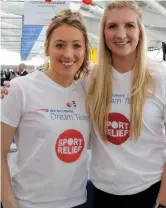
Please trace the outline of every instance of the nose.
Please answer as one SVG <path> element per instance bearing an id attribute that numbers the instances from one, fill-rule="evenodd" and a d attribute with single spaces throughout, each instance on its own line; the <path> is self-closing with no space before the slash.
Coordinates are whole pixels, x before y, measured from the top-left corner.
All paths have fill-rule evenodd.
<path id="1" fill-rule="evenodd" d="M 119 26 L 117 30 L 116 36 L 118 37 L 116 38 L 123 39 L 126 37 L 127 31 L 126 33 L 126 28 L 123 26 Z"/>
<path id="2" fill-rule="evenodd" d="M 73 57 L 73 48 L 71 46 L 67 46 L 63 51 L 63 54 L 64 58 L 69 59 Z"/>

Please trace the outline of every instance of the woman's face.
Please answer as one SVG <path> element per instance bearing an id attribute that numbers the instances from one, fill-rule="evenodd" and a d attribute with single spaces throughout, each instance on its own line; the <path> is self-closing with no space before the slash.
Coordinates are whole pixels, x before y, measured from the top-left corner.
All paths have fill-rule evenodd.
<path id="1" fill-rule="evenodd" d="M 75 27 L 66 25 L 63 25 L 55 29 L 51 35 L 51 37 L 48 48 L 48 54 L 47 54 L 50 58 L 51 68 L 52 72 L 64 77 L 73 79 L 77 71 L 79 70 L 83 63 L 85 55 L 85 39 L 83 34 L 80 30 Z"/>
<path id="2" fill-rule="evenodd" d="M 140 35 L 140 30 L 137 22 L 137 18 L 136 14 L 132 9 L 128 8 L 124 8 L 120 9 L 111 9 L 111 10 L 107 12 L 105 26 L 104 34 L 105 36 L 105 40 L 108 47 L 111 51 L 113 57 L 118 57 L 133 56 L 134 52 L 136 55 L 136 49 L 139 41 Z"/>

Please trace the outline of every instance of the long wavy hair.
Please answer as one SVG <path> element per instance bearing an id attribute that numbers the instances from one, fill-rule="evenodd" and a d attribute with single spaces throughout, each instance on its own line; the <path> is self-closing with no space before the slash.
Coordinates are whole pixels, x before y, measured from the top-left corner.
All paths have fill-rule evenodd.
<path id="1" fill-rule="evenodd" d="M 112 95 L 112 68 L 111 52 L 106 43 L 104 36 L 105 25 L 106 25 L 107 12 L 113 9 L 117 9 L 128 8 L 132 9 L 135 13 L 137 18 L 137 23 L 139 27 L 141 35 L 136 49 L 137 53 L 136 59 L 134 63 L 133 70 L 131 96 L 130 131 L 130 137 L 134 136 L 138 138 L 140 135 L 142 126 L 143 110 L 144 103 L 147 96 L 147 89 L 152 82 L 152 78 L 150 74 L 146 68 L 147 45 L 144 24 L 143 26 L 142 20 L 142 16 L 141 11 L 138 5 L 133 1 L 113 1 L 108 4 L 105 9 L 102 21 L 100 34 L 99 55 L 98 63 L 95 66 L 92 74 L 93 80 L 89 88 L 88 94 L 86 102 L 86 107 L 88 112 L 90 116 L 91 121 L 95 126 L 98 130 L 102 139 L 105 139 L 107 134 L 107 129 L 108 115 L 110 111 L 110 102 Z"/>
<path id="2" fill-rule="evenodd" d="M 83 63 L 80 68 L 75 75 L 74 79 L 76 80 L 83 76 L 84 77 L 88 74 L 88 70 L 89 52 L 89 45 L 87 32 L 83 19 L 82 15 L 78 12 L 73 12 L 69 9 L 65 10 L 62 10 L 58 15 L 54 17 L 50 23 L 46 32 L 46 38 L 44 46 L 45 46 L 45 51 L 46 57 L 48 53 L 48 49 L 51 37 L 52 34 L 55 29 L 65 24 L 75 27 L 81 31 L 83 33 L 85 41 L 85 57 Z M 44 69 L 47 70 L 48 70 L 49 66 L 48 63 L 46 63 Z"/>

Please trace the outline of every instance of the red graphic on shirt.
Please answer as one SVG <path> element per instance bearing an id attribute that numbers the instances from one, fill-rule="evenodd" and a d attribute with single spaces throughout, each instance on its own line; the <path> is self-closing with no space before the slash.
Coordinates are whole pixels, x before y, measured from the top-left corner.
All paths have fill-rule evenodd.
<path id="1" fill-rule="evenodd" d="M 58 158 L 64 162 L 69 163 L 73 162 L 79 159 L 80 156 L 84 148 L 84 139 L 82 135 L 79 131 L 71 129 L 64 131 L 58 138 L 55 146 L 55 150 L 58 157 Z"/>
<path id="2" fill-rule="evenodd" d="M 74 101 L 72 101 L 74 107 L 76 107 L 76 102 Z"/>
<path id="3" fill-rule="evenodd" d="M 51 0 L 45 0 L 46 3 L 51 3 L 53 1 Z"/>
<path id="4" fill-rule="evenodd" d="M 71 107 L 72 105 L 69 101 L 67 104 L 67 107 Z"/>
<path id="5" fill-rule="evenodd" d="M 68 108 L 69 107 L 76 107 L 76 102 L 74 101 L 71 102 L 73 103 L 69 102 L 66 104 Z"/>
<path id="6" fill-rule="evenodd" d="M 129 133 L 130 123 L 128 119 L 123 115 L 119 113 L 110 113 L 108 117 L 108 122 L 107 139 L 108 141 L 116 145 L 120 145 L 125 142 L 129 137 Z"/>

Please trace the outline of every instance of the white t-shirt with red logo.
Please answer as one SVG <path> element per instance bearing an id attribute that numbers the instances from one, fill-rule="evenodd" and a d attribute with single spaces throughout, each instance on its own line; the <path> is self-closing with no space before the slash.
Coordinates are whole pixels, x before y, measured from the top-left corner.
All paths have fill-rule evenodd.
<path id="1" fill-rule="evenodd" d="M 23 77 L 16 78 L 11 81 L 11 86 L 9 89 L 9 94 L 2 101 L 2 116 L 1 121 L 13 127 L 18 127 L 15 138 L 18 152 L 14 174 L 12 177 L 12 185 L 15 196 L 18 202 L 19 208 L 70 208 L 82 204 L 86 201 L 86 186 L 88 174 L 87 169 L 88 155 L 87 148 L 90 132 L 89 119 L 85 109 L 85 92 L 81 84 L 75 82 L 67 88 L 60 86 L 47 77 L 44 73 L 37 71 Z"/>
<path id="2" fill-rule="evenodd" d="M 166 69 L 161 64 L 159 65 L 149 65 L 150 71 L 154 81 L 156 82 L 156 89 L 155 96 L 147 98 L 144 106 L 143 115 L 143 126 L 140 138 L 133 138 L 129 139 L 130 115 L 130 95 L 132 72 L 130 71 L 123 74 L 119 73 L 117 70 L 113 69 L 113 93 L 111 101 L 111 107 L 108 119 L 108 126 L 107 139 L 105 142 L 101 139 L 97 130 L 93 130 L 91 142 L 91 146 L 92 156 L 90 166 L 90 177 L 94 185 L 99 189 L 105 192 L 117 195 L 131 195 L 142 191 L 148 188 L 153 184 L 161 180 L 164 164 L 166 161 L 166 137 L 164 123 L 164 108 L 166 111 Z M 165 119 L 166 121 L 166 114 Z"/>

